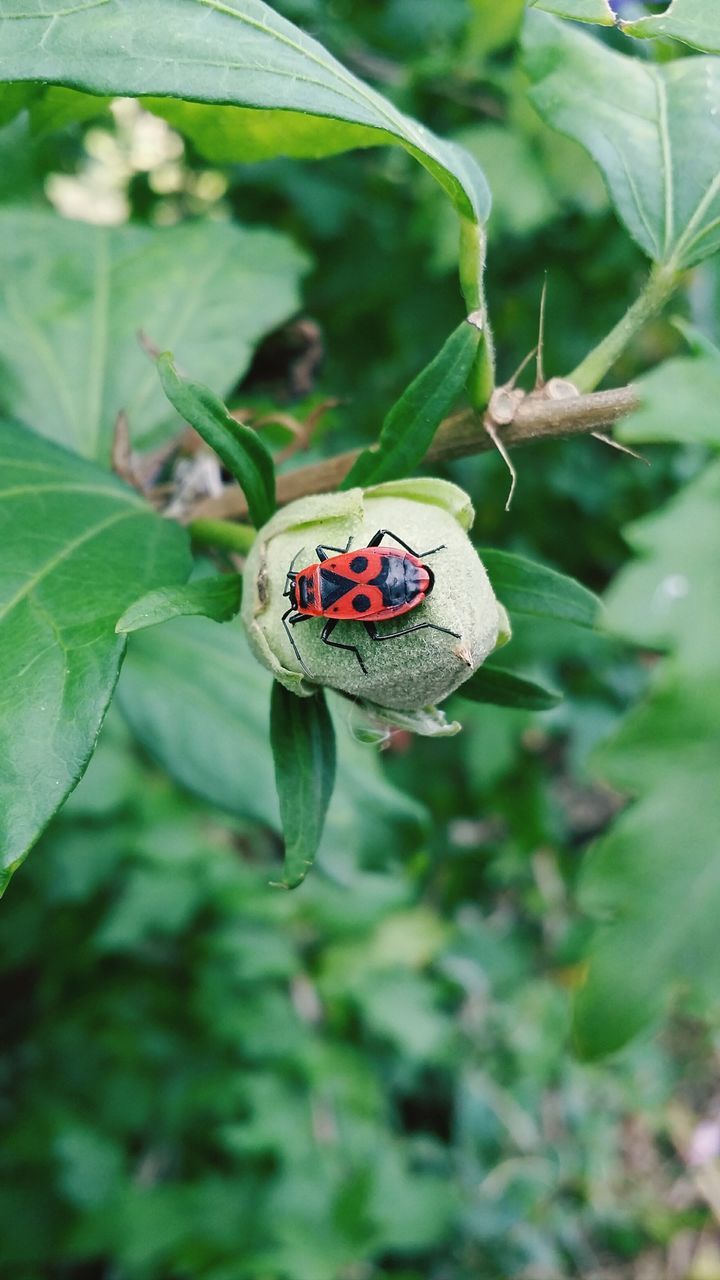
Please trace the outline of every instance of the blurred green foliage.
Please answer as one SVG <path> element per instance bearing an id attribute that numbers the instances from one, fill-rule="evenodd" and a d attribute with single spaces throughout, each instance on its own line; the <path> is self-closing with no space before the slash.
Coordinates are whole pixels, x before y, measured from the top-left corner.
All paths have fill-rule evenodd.
<path id="1" fill-rule="evenodd" d="M 316 873 L 297 894 L 267 889 L 267 847 L 246 823 L 233 822 L 184 797 L 134 754 L 126 729 L 113 717 L 87 776 L 14 885 L 2 918 L 3 1028 L 0 1258 L 4 1277 L 115 1275 L 141 1280 L 168 1276 L 284 1280 L 353 1280 L 358 1277 L 590 1276 L 615 1257 L 657 1257 L 668 1236 L 703 1222 L 701 1209 L 672 1207 L 671 1188 L 683 1178 L 668 1150 L 665 1108 L 683 1073 L 698 1097 L 707 1087 L 703 1042 L 680 1066 L 668 1045 L 642 1046 L 616 1066 L 582 1067 L 567 1053 L 571 936 L 580 927 L 563 884 L 563 869 L 549 845 L 529 859 L 508 835 L 472 830 L 473 820 L 454 817 L 444 857 L 427 850 L 390 869 L 347 868 L 342 882 Z M 512 752 L 498 753 L 485 794 L 500 796 Z M 488 709 L 498 734 L 507 733 L 503 713 Z"/>
<path id="2" fill-rule="evenodd" d="M 398 735 L 382 757 L 353 740 L 347 709 L 337 709 L 339 777 L 315 874 L 295 896 L 268 889 L 282 864 L 263 672 L 249 663 L 237 627 L 186 618 L 132 637 L 114 711 L 87 776 L 7 892 L 0 918 L 2 999 L 0 1272 L 11 1280 L 548 1280 L 720 1275 L 708 1184 L 692 1166 L 693 1135 L 713 1129 L 718 1045 L 716 912 L 717 534 L 715 363 L 706 340 L 719 338 L 717 266 L 698 265 L 675 301 L 692 346 L 663 318 L 649 323 L 612 372 L 619 383 L 673 356 L 646 380 L 644 406 L 623 430 L 652 459 L 650 468 L 588 439 L 518 450 L 519 489 L 509 518 L 503 463 L 489 454 L 446 467 L 477 504 L 476 542 L 540 559 L 608 595 L 611 630 L 586 631 L 520 618 L 502 664 L 565 692 L 564 702 L 544 714 L 451 702 L 465 731 L 440 743 Z M 158 299 L 172 310 L 197 293 L 198 246 L 206 237 L 219 247 L 213 288 L 191 334 L 187 368 L 257 412 L 279 405 L 302 418 L 328 397 L 342 401 L 322 418 L 306 458 L 373 442 L 389 407 L 459 322 L 455 219 L 434 183 L 403 152 L 375 149 L 318 161 L 278 160 L 219 168 L 188 140 L 153 160 L 138 145 L 138 122 L 105 101 L 58 88 L 45 95 L 22 87 L 1 100 L 0 187 L 6 225 L 29 229 L 70 189 L 122 203 L 132 225 L 96 238 L 141 245 L 158 229 L 186 253 L 167 252 Z M 517 44 L 524 4 L 491 0 L 286 0 L 273 6 L 323 40 L 354 72 L 441 135 L 457 137 L 482 164 L 494 193 L 487 284 L 501 376 L 509 376 L 537 339 L 540 291 L 548 278 L 545 372 L 565 375 L 612 326 L 642 287 L 647 263 L 614 214 L 598 171 L 577 143 L 554 132 L 532 106 Z M 247 308 L 224 267 L 223 245 L 245 235 L 231 220 L 273 236 L 284 282 Z M 52 387 L 24 376 L 22 335 L 8 322 L 0 378 L 0 399 L 39 430 L 59 413 Z M 310 261 L 301 307 L 323 349 L 308 378 L 297 328 L 281 327 L 247 363 L 248 346 L 297 307 L 299 272 Z M 651 1018 L 654 1032 L 605 1063 L 586 1065 L 572 1055 L 573 1034 L 588 1055 L 619 1042 Z M 694 986 L 662 1033 L 659 1020 L 678 976 Z M 0 252 L 52 273 L 17 232 Z M 35 322 L 64 329 L 87 311 L 42 310 Z M 631 47 L 637 62 L 674 61 L 681 48 Z M 572 1031 L 572 1006 L 591 954 L 597 964 Z M 135 376 L 120 352 L 106 379 Z M 117 294 L 137 325 L 127 276 Z M 680 578 L 694 588 L 661 594 L 658 587 Z M 597 935 L 590 915 L 620 917 Z M 712 1177 L 712 1143 L 700 1174 Z"/>

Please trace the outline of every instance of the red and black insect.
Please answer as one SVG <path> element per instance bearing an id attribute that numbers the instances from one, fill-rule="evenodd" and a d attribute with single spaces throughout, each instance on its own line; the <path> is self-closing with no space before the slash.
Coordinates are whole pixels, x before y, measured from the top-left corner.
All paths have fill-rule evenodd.
<path id="1" fill-rule="evenodd" d="M 354 653 L 364 674 L 367 670 L 357 646 L 330 639 L 339 621 L 361 621 L 372 641 L 387 641 L 423 629 L 432 629 L 459 638 L 457 633 L 427 621 L 414 624 L 398 631 L 379 633 L 376 623 L 404 615 L 422 603 L 434 588 L 433 571 L 421 561 L 445 547 L 439 546 L 423 553 L 417 553 L 392 531 L 382 528 L 374 534 L 367 546 L 350 551 L 351 537 L 344 549 L 321 544 L 316 547 L 317 562 L 299 571 L 293 569 L 300 552 L 294 558 L 288 571 L 285 595 L 291 602 L 282 618 L 290 643 L 303 669 L 310 674 L 296 644 L 291 628 L 298 623 L 313 618 L 326 618 L 320 638 L 325 644 Z M 380 548 L 379 544 L 388 535 L 400 546 Z"/>

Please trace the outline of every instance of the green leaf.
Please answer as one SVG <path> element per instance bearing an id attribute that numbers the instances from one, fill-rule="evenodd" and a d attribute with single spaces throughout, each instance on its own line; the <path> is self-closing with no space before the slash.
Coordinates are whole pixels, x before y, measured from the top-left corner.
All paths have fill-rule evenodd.
<path id="1" fill-rule="evenodd" d="M 613 583 L 606 597 L 607 625 L 641 645 L 657 649 L 673 648 L 692 674 L 705 670 L 713 671 L 717 662 L 717 633 L 720 623 L 718 601 L 718 565 L 720 561 L 720 461 L 716 461 L 659 512 L 643 519 L 624 529 L 626 539 L 635 552 L 635 557 Z"/>
<path id="2" fill-rule="evenodd" d="M 562 700 L 562 695 L 524 677 L 519 676 L 514 673 L 486 663 L 482 666 L 462 685 L 456 691 L 457 696 L 476 702 L 487 703 L 499 706 L 521 708 L 537 711 L 545 710 L 555 706 Z"/>
<path id="3" fill-rule="evenodd" d="M 440 423 L 453 407 L 466 384 L 482 336 L 475 326 L 464 320 L 449 337 L 438 354 L 413 381 L 390 410 L 383 423 L 377 445 L 366 449 L 357 459 L 342 484 L 343 489 L 405 478 L 418 466 L 425 454 Z"/>
<path id="4" fill-rule="evenodd" d="M 520 556 L 508 552 L 480 548 L 478 553 L 485 567 L 496 595 L 511 615 L 518 614 L 552 618 L 585 627 L 593 627 L 597 624 L 600 602 L 595 595 L 576 581 L 547 567 L 530 561 Z"/>
<path id="5" fill-rule="evenodd" d="M 641 406 L 619 424 L 616 433 L 619 439 L 628 443 L 693 442 L 720 449 L 720 420 L 717 409 L 720 398 L 720 357 L 708 351 L 695 357 L 678 357 L 662 363 L 634 383 Z"/>
<path id="6" fill-rule="evenodd" d="M 267 720 L 272 680 L 250 653 L 243 629 L 236 621 L 222 627 L 200 617 L 179 619 L 131 636 L 118 688 L 117 703 L 138 740 L 173 778 L 220 810 L 281 830 Z M 335 876 L 345 872 L 342 860 L 356 858 L 361 851 L 375 849 L 392 831 L 415 840 L 424 817 L 421 808 L 383 778 L 377 754 L 355 743 L 345 731 L 339 740 L 338 778 L 323 841 L 324 855 Z"/>
<path id="7" fill-rule="evenodd" d="M 484 221 L 489 209 L 489 194 L 482 173 L 461 148 L 439 140 L 347 70 L 320 45 L 260 0 L 154 0 L 150 6 L 143 0 L 86 0 L 70 5 L 64 0 L 46 0 L 40 13 L 14 1 L 0 23 L 0 79 L 11 81 L 40 81 L 70 85 L 96 93 L 133 96 L 148 95 L 222 104 L 221 111 L 206 113 L 209 128 L 226 142 L 225 158 L 238 160 L 286 154 L 316 157 L 358 146 L 399 143 L 436 177 L 462 213 Z"/>
<path id="8" fill-rule="evenodd" d="M 165 394 L 183 419 L 192 426 L 215 452 L 243 489 L 251 518 L 256 527 L 262 526 L 272 515 L 275 509 L 275 476 L 272 456 L 258 434 L 232 417 L 220 399 L 206 386 L 181 377 L 177 372 L 170 354 L 165 352 L 157 359 L 157 367 Z"/>
<path id="9" fill-rule="evenodd" d="M 679 984 L 710 1003 L 716 999 L 720 970 L 717 921 L 720 916 L 720 790 L 717 785 L 720 774 L 720 661 L 717 642 L 720 620 L 717 585 L 720 560 L 720 461 L 716 461 L 662 511 L 635 524 L 625 535 L 637 554 L 612 586 L 607 602 L 609 623 L 637 643 L 674 651 L 662 665 L 648 696 L 597 755 L 596 766 L 603 777 L 634 800 L 594 849 L 582 877 L 582 901 L 586 910 L 602 922 L 591 950 L 588 977 L 576 1004 L 576 1036 L 581 1052 L 590 1057 L 614 1050 L 658 1016 Z"/>
<path id="10" fill-rule="evenodd" d="M 290 889 L 302 883 L 316 855 L 335 781 L 336 757 L 334 728 L 326 705 L 324 692 L 320 691 L 311 698 L 300 698 L 275 681 L 272 688 L 270 732 L 285 846 L 283 886 Z"/>
<path id="11" fill-rule="evenodd" d="M 590 953 L 589 974 L 576 1002 L 575 1036 L 580 1052 L 588 1058 L 614 1051 L 660 1015 L 672 990 L 688 985 L 709 1004 L 715 1004 L 720 980 L 718 921 L 720 914 L 720 854 L 717 847 L 720 828 L 720 740 L 716 729 L 720 719 L 720 670 L 710 679 L 691 679 L 670 669 L 648 703 L 635 712 L 596 761 L 602 775 L 617 787 L 642 793 L 595 847 L 584 870 L 580 901 L 588 913 L 603 920 Z"/>
<path id="12" fill-rule="evenodd" d="M 246 230 L 229 223 L 200 221 L 170 228 L 151 228 L 134 225 L 111 229 L 70 221 L 42 209 L 17 207 L 0 210 L 0 259 L 4 304 L 0 312 L 0 406 L 58 442 L 104 462 L 108 461 L 114 424 L 119 409 L 126 411 L 134 444 L 174 432 L 179 424 L 163 395 L 155 371 L 137 343 L 141 328 L 158 348 L 172 348 L 179 359 L 226 395 L 245 371 L 258 338 L 288 317 L 299 306 L 298 283 L 307 261 L 284 237 L 269 231 Z"/>
<path id="13" fill-rule="evenodd" d="M 242 578 L 235 573 L 202 578 L 181 586 L 168 586 L 149 592 L 136 601 L 123 614 L 114 628 L 120 635 L 144 629 L 180 616 L 205 616 L 216 622 L 229 621 L 239 610 L 242 593 Z"/>
<path id="14" fill-rule="evenodd" d="M 190 565 L 186 533 L 178 526 L 159 517 L 134 493 L 115 478 L 16 425 L 0 421 L 0 543 L 4 557 L 0 586 L 0 758 L 3 762 L 0 797 L 0 880 L 4 883 L 85 770 L 117 678 L 125 642 L 114 633 L 116 617 L 142 590 L 186 578 Z"/>
<path id="15" fill-rule="evenodd" d="M 619 25 L 626 34 L 637 37 L 670 37 L 709 53 L 720 53 L 720 25 L 715 0 L 673 0 L 663 13 L 632 20 L 620 20 Z"/>
<path id="16" fill-rule="evenodd" d="M 695 57 L 658 65 L 613 51 L 592 36 L 537 12 L 528 14 L 524 38 L 525 64 L 532 86 L 532 99 L 545 120 L 578 141 L 588 150 L 602 170 L 620 219 L 650 258 L 675 270 L 695 263 L 720 247 L 720 64 L 715 59 Z"/>
<path id="17" fill-rule="evenodd" d="M 0 128 L 14 119 L 38 94 L 38 88 L 30 84 L 8 84 L 0 87 Z"/>
<path id="18" fill-rule="evenodd" d="M 32 136 L 37 137 L 51 133 L 68 125 L 92 119 L 108 111 L 111 99 L 83 93 L 60 86 L 48 86 L 43 92 L 36 86 L 29 86 L 35 89 L 35 96 L 29 105 L 29 114 Z"/>
<path id="19" fill-rule="evenodd" d="M 536 8 L 560 17 L 607 26 L 612 26 L 615 22 L 615 16 L 608 0 L 531 0 L 530 8 Z"/>

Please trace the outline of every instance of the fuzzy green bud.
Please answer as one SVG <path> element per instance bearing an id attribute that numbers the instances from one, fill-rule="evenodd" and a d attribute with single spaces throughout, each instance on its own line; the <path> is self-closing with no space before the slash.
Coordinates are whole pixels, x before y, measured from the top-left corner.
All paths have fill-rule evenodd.
<path id="1" fill-rule="evenodd" d="M 246 563 L 242 615 L 254 653 L 281 683 L 301 696 L 313 693 L 315 684 L 332 688 L 389 712 L 416 712 L 447 697 L 482 664 L 486 657 L 510 636 L 506 613 L 495 597 L 484 568 L 467 535 L 475 514 L 467 495 L 455 485 L 439 479 L 412 479 L 327 495 L 309 495 L 281 509 L 259 532 Z M 305 672 L 292 647 L 282 618 L 290 604 L 287 592 L 290 565 L 297 571 L 317 562 L 316 546 L 344 548 L 350 537 L 353 549 L 364 548 L 380 529 L 392 530 L 420 555 L 440 546 L 428 561 L 435 581 L 426 599 L 410 612 L 377 625 L 381 636 L 425 621 L 446 630 L 423 629 L 386 643 L 373 642 L 360 621 L 339 622 L 334 640 L 357 647 L 366 669 L 364 673 L 354 653 L 326 645 L 321 640 L 323 621 L 319 618 L 294 625 L 291 633 L 309 673 Z M 391 551 L 397 544 L 389 533 L 380 546 Z"/>

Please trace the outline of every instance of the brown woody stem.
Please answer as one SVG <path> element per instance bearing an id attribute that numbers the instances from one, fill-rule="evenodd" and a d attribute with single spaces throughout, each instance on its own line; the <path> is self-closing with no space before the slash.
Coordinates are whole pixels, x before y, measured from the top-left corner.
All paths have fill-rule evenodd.
<path id="1" fill-rule="evenodd" d="M 541 392 L 528 394 L 517 407 L 512 422 L 498 427 L 506 447 L 593 432 L 611 425 L 639 406 L 634 387 L 627 386 L 563 399 L 549 399 Z M 466 408 L 450 416 L 439 428 L 424 460 L 426 464 L 469 456 L 495 447 L 484 425 L 483 417 Z M 332 491 L 341 483 L 362 450 L 354 449 L 297 469 L 279 478 L 277 486 L 278 503 L 284 504 L 308 494 Z M 247 516 L 247 506 L 242 490 L 230 485 L 221 496 L 202 500 L 191 513 L 192 520 L 241 518 Z"/>

